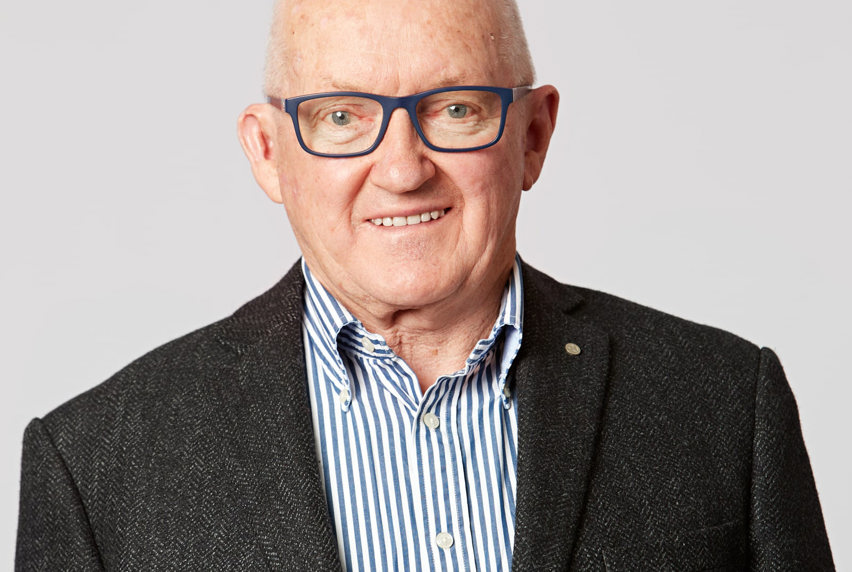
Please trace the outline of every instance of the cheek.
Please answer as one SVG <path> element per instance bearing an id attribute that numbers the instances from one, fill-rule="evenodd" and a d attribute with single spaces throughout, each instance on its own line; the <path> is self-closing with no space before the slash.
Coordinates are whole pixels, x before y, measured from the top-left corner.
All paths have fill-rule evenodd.
<path id="1" fill-rule="evenodd" d="M 523 153 L 506 153 L 507 149 L 498 148 L 496 152 L 474 157 L 460 174 L 457 184 L 464 197 L 466 206 L 472 209 L 476 205 L 480 205 L 476 210 L 489 216 L 491 226 L 502 224 L 502 219 L 516 211 L 521 191 L 523 176 Z"/>
<path id="2" fill-rule="evenodd" d="M 313 157 L 303 153 L 299 160 L 290 163 L 292 167 L 281 172 L 280 176 L 285 204 L 292 226 L 301 228 L 303 232 L 323 236 L 339 231 L 350 224 L 355 200 L 358 196 L 364 179 L 363 171 L 356 162 Z"/>

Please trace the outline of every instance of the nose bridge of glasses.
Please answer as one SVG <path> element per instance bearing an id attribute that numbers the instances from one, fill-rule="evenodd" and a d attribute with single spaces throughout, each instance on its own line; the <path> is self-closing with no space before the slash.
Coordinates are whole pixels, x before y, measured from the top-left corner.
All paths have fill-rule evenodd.
<path id="1" fill-rule="evenodd" d="M 381 103 L 383 115 L 382 128 L 377 144 L 383 140 L 390 126 L 390 123 L 396 111 L 403 110 L 407 115 L 411 125 L 418 136 L 423 143 L 429 146 L 429 143 L 422 130 L 417 117 L 417 106 L 421 97 L 417 95 L 397 97 L 382 96 L 378 101 Z"/>

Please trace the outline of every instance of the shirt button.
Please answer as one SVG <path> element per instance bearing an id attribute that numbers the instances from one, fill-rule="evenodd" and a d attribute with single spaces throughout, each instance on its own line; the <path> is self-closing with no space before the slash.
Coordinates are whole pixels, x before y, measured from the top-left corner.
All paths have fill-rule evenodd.
<path id="1" fill-rule="evenodd" d="M 373 353 L 375 349 L 375 347 L 373 343 L 366 337 L 362 338 L 362 345 L 365 350 L 369 353 Z"/>
<path id="2" fill-rule="evenodd" d="M 565 351 L 570 355 L 575 356 L 580 355 L 581 351 L 580 347 L 576 344 L 572 343 L 568 343 L 565 347 Z"/>
<path id="3" fill-rule="evenodd" d="M 454 540 L 453 536 L 445 532 L 442 532 L 436 535 L 436 542 L 437 546 L 443 549 L 449 549 L 454 544 Z"/>
<path id="4" fill-rule="evenodd" d="M 504 385 L 503 392 L 503 394 L 506 399 L 510 399 L 511 397 L 511 391 L 508 385 Z"/>
<path id="5" fill-rule="evenodd" d="M 428 428 L 433 429 L 437 429 L 440 425 L 440 419 L 434 414 L 429 412 L 424 415 L 423 422 Z M 452 539 L 450 541 L 452 544 Z"/>
<path id="6" fill-rule="evenodd" d="M 350 393 L 347 389 L 343 389 L 338 396 L 338 399 L 340 403 L 341 410 L 345 412 L 347 411 L 347 402 L 350 398 Z"/>

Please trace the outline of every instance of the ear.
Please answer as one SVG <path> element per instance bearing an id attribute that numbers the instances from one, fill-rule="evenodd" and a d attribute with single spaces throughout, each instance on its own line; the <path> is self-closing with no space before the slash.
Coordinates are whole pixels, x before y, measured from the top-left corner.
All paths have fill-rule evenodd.
<path id="1" fill-rule="evenodd" d="M 278 173 L 278 157 L 276 151 L 278 136 L 277 122 L 274 113 L 278 111 L 268 104 L 253 104 L 246 108 L 238 119 L 238 136 L 242 147 L 250 163 L 253 174 L 257 182 L 271 200 L 279 204 L 283 201 Z"/>
<path id="2" fill-rule="evenodd" d="M 537 88 L 526 97 L 530 99 L 529 104 L 526 140 L 523 185 L 523 191 L 529 190 L 537 180 L 541 172 L 550 141 L 555 125 L 559 101 L 559 93 L 553 85 L 545 85 Z"/>

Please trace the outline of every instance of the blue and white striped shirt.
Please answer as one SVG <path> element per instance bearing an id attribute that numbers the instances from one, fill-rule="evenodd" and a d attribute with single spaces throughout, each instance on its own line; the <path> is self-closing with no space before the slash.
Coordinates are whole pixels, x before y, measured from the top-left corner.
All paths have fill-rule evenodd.
<path id="1" fill-rule="evenodd" d="M 489 338 L 478 341 L 461 371 L 438 378 L 423 394 L 413 370 L 391 350 L 382 337 L 369 332 L 314 279 L 303 261 L 302 267 L 306 282 L 303 318 L 303 331 L 310 398 L 321 474 L 344 568 L 350 571 L 397 570 L 510 570 L 514 537 L 517 443 L 517 400 L 507 381 L 507 373 L 520 348 L 522 333 L 522 282 L 518 258 L 504 291 L 500 312 Z"/>

